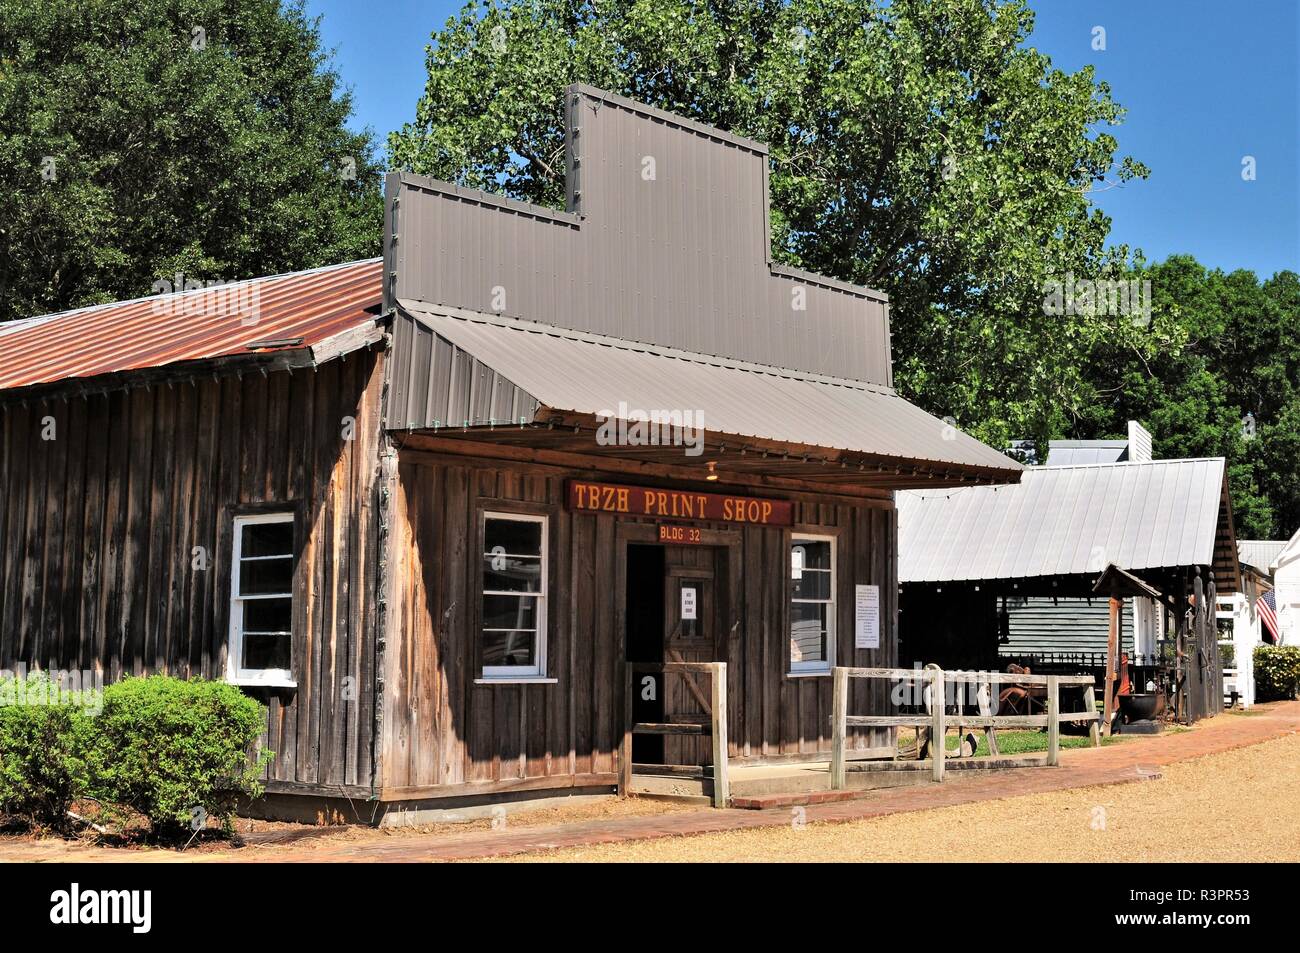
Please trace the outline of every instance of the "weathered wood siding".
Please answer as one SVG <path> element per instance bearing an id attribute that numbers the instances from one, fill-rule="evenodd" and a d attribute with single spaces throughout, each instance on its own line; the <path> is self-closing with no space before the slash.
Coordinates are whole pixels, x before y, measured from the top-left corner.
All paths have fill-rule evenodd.
<path id="1" fill-rule="evenodd" d="M 615 516 L 568 512 L 563 504 L 567 476 L 601 479 L 601 475 L 404 451 L 401 455 L 392 511 L 390 626 L 387 635 L 384 751 L 380 785 L 386 792 L 481 782 L 504 788 L 613 782 L 622 734 L 624 634 L 616 579 L 621 545 Z M 739 595 L 729 612 L 741 623 L 727 644 L 730 750 L 732 757 L 774 757 L 830 751 L 831 678 L 788 678 L 788 529 L 751 527 L 740 531 L 739 564 L 728 569 Z M 473 620 L 478 593 L 477 523 L 479 511 L 500 506 L 501 500 L 527 504 L 551 516 L 548 669 L 556 684 L 476 684 Z M 785 494 L 795 501 L 796 528 L 837 534 L 837 645 L 840 664 L 887 667 L 897 660 L 896 520 L 890 498 L 852 502 Z M 854 584 L 881 586 L 881 649 L 856 651 L 853 647 Z M 857 680 L 854 713 L 885 712 L 885 686 Z"/>
<path id="2" fill-rule="evenodd" d="M 370 784 L 372 755 L 376 534 L 373 523 L 381 372 L 379 355 L 364 351 L 308 371 L 259 373 L 113 392 L 0 405 L 0 668 L 21 663 L 53 669 L 101 669 L 107 682 L 152 671 L 220 679 L 225 673 L 233 515 L 259 505 L 299 509 L 301 522 L 293 661 L 297 690 L 249 690 L 269 706 L 267 746 L 277 754 L 267 774 L 271 779 L 312 784 Z M 209 568 L 195 570 L 195 547 L 207 549 Z M 355 439 L 343 439 L 345 417 L 355 418 Z M 55 439 L 42 439 L 52 420 Z"/>

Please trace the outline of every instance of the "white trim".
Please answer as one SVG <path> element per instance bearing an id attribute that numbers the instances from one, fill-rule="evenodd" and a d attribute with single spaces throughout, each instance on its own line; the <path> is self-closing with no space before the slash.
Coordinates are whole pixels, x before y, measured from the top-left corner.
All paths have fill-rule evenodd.
<path id="1" fill-rule="evenodd" d="M 536 677 L 521 676 L 515 677 L 499 677 L 490 677 L 476 678 L 473 684 L 480 685 L 532 684 L 558 684 L 558 678 L 540 676 Z"/>
<path id="2" fill-rule="evenodd" d="M 792 633 L 786 630 L 788 677 L 803 677 L 830 674 L 836 660 L 837 560 L 837 536 L 802 533 L 792 533 L 790 539 L 790 550 L 799 542 L 825 542 L 829 544 L 830 562 L 830 579 L 829 598 L 825 600 L 788 597 L 787 602 L 790 606 L 797 602 L 823 605 L 827 605 L 827 635 L 826 656 L 825 660 L 803 661 L 793 661 L 789 644 Z M 786 564 L 788 568 L 791 556 L 788 549 Z M 823 572 L 826 570 L 809 570 L 805 566 L 803 571 Z"/>
<path id="3" fill-rule="evenodd" d="M 541 514 L 517 513 L 483 510 L 480 521 L 479 588 L 480 608 L 484 597 L 492 595 L 502 595 L 515 597 L 532 596 L 536 604 L 534 628 L 530 630 L 514 629 L 508 631 L 532 631 L 534 643 L 534 665 L 483 666 L 475 684 L 506 683 L 548 683 L 556 680 L 547 678 L 547 660 L 546 656 L 549 588 L 549 516 Z M 536 523 L 541 526 L 540 550 L 537 558 L 530 554 L 514 554 L 517 558 L 538 559 L 540 566 L 539 590 L 535 593 L 488 590 L 483 588 L 483 561 L 489 554 L 483 549 L 486 545 L 486 524 L 488 520 Z M 491 631 L 483 627 L 480 609 L 479 627 L 474 636 L 481 640 L 484 631 Z"/>
<path id="4" fill-rule="evenodd" d="M 292 670 L 293 636 L 290 632 L 290 669 L 244 669 L 242 665 L 243 643 L 243 606 L 246 601 L 290 598 L 292 621 L 294 593 L 263 595 L 243 597 L 239 596 L 243 527 L 251 525 L 284 523 L 295 524 L 295 513 L 291 510 L 234 516 L 229 604 L 230 610 L 226 680 L 232 684 L 271 687 L 297 687 Z M 288 558 L 296 560 L 297 554 L 292 552 Z"/>
<path id="5" fill-rule="evenodd" d="M 278 677 L 256 677 L 246 676 L 237 678 L 228 677 L 225 682 L 238 686 L 285 688 L 297 688 L 297 682 L 291 679 L 286 680 Z"/>

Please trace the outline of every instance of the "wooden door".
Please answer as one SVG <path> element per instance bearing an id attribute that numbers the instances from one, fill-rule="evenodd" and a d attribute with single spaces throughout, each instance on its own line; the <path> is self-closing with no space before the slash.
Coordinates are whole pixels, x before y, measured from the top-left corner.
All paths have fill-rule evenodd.
<path id="1" fill-rule="evenodd" d="M 721 660 L 720 649 L 726 598 L 725 550 L 714 547 L 668 546 L 665 555 L 664 604 L 664 662 L 709 662 Z M 685 673 L 666 676 L 663 689 L 665 722 L 710 724 L 711 683 L 709 674 Z M 665 740 L 664 760 L 669 764 L 711 764 L 707 731 L 704 736 L 668 736 Z"/>

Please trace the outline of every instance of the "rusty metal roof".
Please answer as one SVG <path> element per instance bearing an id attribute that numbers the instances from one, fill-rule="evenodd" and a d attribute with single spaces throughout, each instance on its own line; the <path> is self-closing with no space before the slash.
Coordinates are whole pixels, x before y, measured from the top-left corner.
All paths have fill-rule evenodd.
<path id="1" fill-rule="evenodd" d="M 158 295 L 0 324 L 0 390 L 141 370 L 190 361 L 314 348 L 337 336 L 375 322 L 382 299 L 382 260 L 372 259 L 166 295 Z"/>
<path id="2" fill-rule="evenodd" d="M 1110 563 L 1128 571 L 1224 564 L 1225 576 L 1236 577 L 1235 548 L 1225 552 L 1232 533 L 1226 502 L 1225 462 L 1221 457 L 1028 468 L 1017 485 L 899 492 L 896 497 L 899 525 L 899 577 L 901 582 L 978 581 L 1100 573 Z"/>
<path id="3" fill-rule="evenodd" d="M 709 432 L 836 450 L 953 469 L 960 475 L 975 470 L 992 479 L 1016 480 L 1024 467 L 1007 456 L 935 418 L 883 386 L 716 357 L 535 323 L 437 308 L 421 302 L 401 301 L 398 308 L 473 358 L 496 377 L 531 396 L 534 419 L 543 420 L 556 411 L 603 417 L 619 416 L 620 403 L 634 411 L 687 410 Z M 458 382 L 439 379 L 423 389 L 403 381 L 399 366 L 390 407 L 390 427 L 424 426 L 415 410 L 415 424 L 403 418 L 402 407 L 426 408 L 441 388 L 484 386 L 477 374 Z M 526 403 L 512 396 L 510 406 L 519 407 Z"/>

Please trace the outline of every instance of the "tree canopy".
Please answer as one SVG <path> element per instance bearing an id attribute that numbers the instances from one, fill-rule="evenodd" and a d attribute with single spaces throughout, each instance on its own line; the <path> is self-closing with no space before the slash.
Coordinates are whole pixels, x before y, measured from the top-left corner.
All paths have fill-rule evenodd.
<path id="1" fill-rule="evenodd" d="M 767 142 L 771 147 L 774 255 L 785 262 L 890 293 L 896 380 L 900 391 L 997 445 L 1013 437 L 1044 438 L 1067 423 L 1060 410 L 1086 391 L 1081 366 L 1099 339 L 1144 344 L 1130 321 L 1045 314 L 1043 286 L 1068 274 L 1101 275 L 1122 269 L 1129 251 L 1105 245 L 1110 220 L 1088 200 L 1089 191 L 1147 173 L 1141 164 L 1121 156 L 1107 128 L 1121 122 L 1122 111 L 1090 69 L 1067 75 L 1028 45 L 1034 16 L 1022 0 L 599 0 L 505 0 L 485 6 L 473 1 L 436 33 L 427 57 L 428 81 L 413 122 L 389 136 L 390 160 L 399 167 L 545 204 L 563 203 L 563 134 L 560 89 L 581 80 Z"/>
<path id="2" fill-rule="evenodd" d="M 382 223 L 381 177 L 370 134 L 346 129 L 351 103 L 322 51 L 316 22 L 306 17 L 300 4 L 283 5 L 277 0 L 99 0 L 90 4 L 55 0 L 0 0 L 0 258 L 0 321 L 150 293 L 154 281 L 182 272 L 187 279 L 229 280 L 364 257 L 378 253 Z"/>
<path id="3" fill-rule="evenodd" d="M 1222 456 L 1227 458 L 1238 537 L 1287 538 L 1300 526 L 1300 339 L 1300 276 L 1285 270 L 1262 283 L 1253 272 L 1208 270 L 1190 256 L 1180 255 L 1136 272 L 1134 277 L 1151 283 L 1153 316 L 1147 349 L 1100 341 L 1091 352 L 1085 371 L 1086 390 L 1079 401 L 1067 408 L 1065 432 L 1080 438 L 1123 436 L 1126 420 L 1137 419 L 1152 432 L 1156 457 Z"/>

